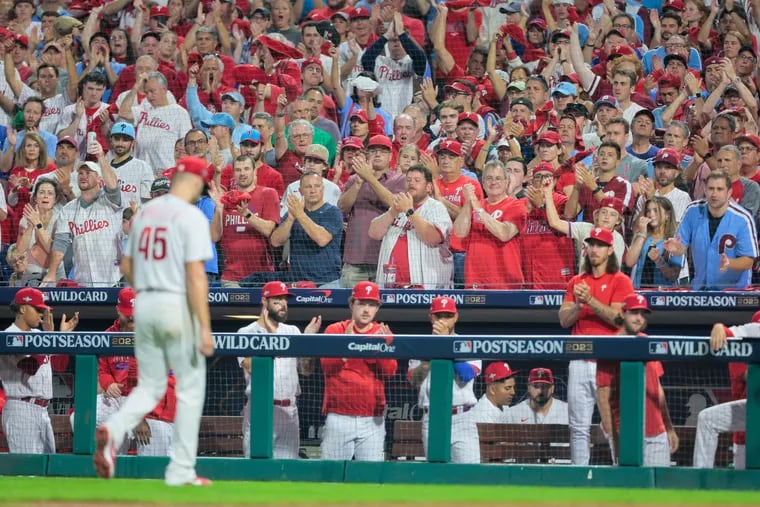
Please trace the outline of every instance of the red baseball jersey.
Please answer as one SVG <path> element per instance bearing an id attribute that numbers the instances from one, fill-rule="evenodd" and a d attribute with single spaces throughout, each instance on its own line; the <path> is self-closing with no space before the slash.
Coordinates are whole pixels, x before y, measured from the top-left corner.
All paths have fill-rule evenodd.
<path id="1" fill-rule="evenodd" d="M 664 373 L 662 365 L 659 361 L 646 362 L 645 369 L 645 437 L 653 437 L 666 431 L 660 407 L 659 394 L 660 386 L 659 379 Z M 620 429 L 620 363 L 615 361 L 597 361 L 597 387 L 611 387 L 610 400 L 610 405 L 615 428 Z"/>
<path id="2" fill-rule="evenodd" d="M 583 273 L 575 276 L 570 280 L 562 303 L 575 302 L 575 297 L 573 291 L 575 285 L 585 282 L 590 288 L 591 296 L 602 303 L 609 306 L 614 303 L 622 303 L 625 297 L 634 292 L 631 280 L 628 276 L 619 271 L 613 274 L 604 274 L 597 278 L 590 274 Z M 588 305 L 582 305 L 578 319 L 572 329 L 572 335 L 611 335 L 618 334 L 618 328 L 606 322 L 594 313 Z"/>
<path id="3" fill-rule="evenodd" d="M 479 200 L 483 200 L 484 196 L 480 183 L 476 180 L 470 177 L 461 174 L 458 178 L 451 182 L 446 182 L 441 178 L 434 179 L 434 182 L 440 192 L 442 198 L 459 207 L 463 206 L 464 202 L 464 197 L 462 190 L 465 184 L 470 183 L 475 187 L 475 193 Z M 450 247 L 453 252 L 463 252 L 465 249 L 462 239 L 452 234 L 450 240 Z"/>
<path id="4" fill-rule="evenodd" d="M 547 290 L 563 290 L 575 272 L 575 257 L 573 240 L 565 235 L 558 234 L 549 227 L 545 210 L 535 208 L 528 214 L 525 228 L 519 236 L 521 248 L 522 262 L 526 289 Z M 559 213 L 562 214 L 565 204 L 568 199 L 566 195 L 555 192 L 552 198 Z M 540 255 L 535 254 L 540 251 Z"/>

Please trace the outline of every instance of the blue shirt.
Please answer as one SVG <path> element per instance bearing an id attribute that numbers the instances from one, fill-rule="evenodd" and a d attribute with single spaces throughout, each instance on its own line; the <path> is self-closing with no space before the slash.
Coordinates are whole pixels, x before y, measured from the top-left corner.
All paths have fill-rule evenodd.
<path id="1" fill-rule="evenodd" d="M 637 263 L 632 272 L 632 282 L 634 288 L 640 288 L 642 273 L 645 264 L 648 259 L 647 253 L 653 244 L 659 250 L 661 258 L 666 259 L 666 264 L 672 266 L 676 266 L 680 268 L 683 266 L 683 256 L 671 256 L 664 250 L 663 246 L 664 240 L 662 239 L 656 242 L 650 235 L 644 241 Z M 653 285 L 657 287 L 672 287 L 677 285 L 677 279 L 673 281 L 668 280 L 656 266 L 654 270 Z"/>
<path id="2" fill-rule="evenodd" d="M 210 197 L 203 195 L 196 203 L 196 205 L 203 213 L 207 218 L 210 225 L 213 218 L 215 210 L 215 203 Z M 213 257 L 205 263 L 205 268 L 206 273 L 219 274 L 217 252 L 215 244 L 212 241 L 212 249 Z"/>
<path id="3" fill-rule="evenodd" d="M 39 130 L 37 133 L 40 135 L 45 142 L 47 156 L 49 160 L 54 161 L 58 140 L 56 136 L 46 131 Z M 20 148 L 25 135 L 25 130 L 22 130 L 17 133 L 17 141 L 14 148 L 16 152 Z M 10 147 L 7 137 L 7 130 L 4 138 L 2 148 L 3 152 L 7 151 Z"/>
<path id="4" fill-rule="evenodd" d="M 659 56 L 664 61 L 666 54 L 665 48 L 662 46 L 651 50 L 644 54 L 642 60 L 645 75 L 651 74 L 654 70 L 652 60 L 654 55 Z M 689 54 L 688 66 L 691 69 L 702 71 L 702 63 L 699 51 L 692 47 Z"/>
<path id="5" fill-rule="evenodd" d="M 692 284 L 692 290 L 721 290 L 727 288 L 745 288 L 751 285 L 751 269 L 743 271 L 728 270 L 719 272 L 722 252 L 732 259 L 745 256 L 753 258 L 758 257 L 758 247 L 755 222 L 750 213 L 734 202 L 730 202 L 712 239 L 709 230 L 709 215 L 707 202 L 703 199 L 694 202 L 688 206 L 676 234 L 685 246 L 690 246 L 694 265 L 695 274 Z"/>
<path id="6" fill-rule="evenodd" d="M 325 202 L 319 209 L 312 211 L 305 210 L 306 215 L 317 224 L 325 228 L 332 235 L 332 239 L 325 247 L 320 247 L 306 232 L 297 220 L 293 224 L 290 236 L 290 269 L 299 280 L 309 280 L 318 284 L 325 284 L 339 279 L 341 275 L 341 244 L 343 225 L 343 216 L 338 207 Z M 287 218 L 287 213 L 283 219 Z"/>
<path id="7" fill-rule="evenodd" d="M 210 120 L 213 115 L 209 110 L 200 103 L 197 86 L 188 86 L 186 92 L 186 102 L 191 118 L 194 127 L 202 130 L 208 135 L 210 135 L 209 130 L 203 126 L 201 122 Z M 238 123 L 232 133 L 232 142 L 239 147 L 241 136 L 246 132 L 254 128 L 250 125 L 242 123 Z"/>

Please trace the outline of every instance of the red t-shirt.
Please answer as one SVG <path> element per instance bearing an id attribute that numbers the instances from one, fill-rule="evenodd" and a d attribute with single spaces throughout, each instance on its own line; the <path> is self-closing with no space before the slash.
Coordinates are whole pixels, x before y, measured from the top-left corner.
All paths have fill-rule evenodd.
<path id="1" fill-rule="evenodd" d="M 622 303 L 625 297 L 634 292 L 631 280 L 628 276 L 619 271 L 613 274 L 606 273 L 597 278 L 590 274 L 583 273 L 573 277 L 569 283 L 562 303 L 575 302 L 575 297 L 573 291 L 575 285 L 585 282 L 590 288 L 591 296 L 603 304 L 609 306 L 614 303 Z M 580 311 L 579 317 L 572 329 L 572 335 L 613 335 L 618 334 L 618 327 L 609 324 L 596 315 L 588 305 L 584 304 Z"/>
<path id="2" fill-rule="evenodd" d="M 45 168 L 36 168 L 29 172 L 25 167 L 17 166 L 13 167 L 9 174 L 9 180 L 11 176 L 21 177 L 28 177 L 30 185 L 34 185 L 39 176 L 50 173 L 55 171 L 56 169 L 55 163 L 50 160 Z"/>
<path id="3" fill-rule="evenodd" d="M 278 169 L 282 175 L 283 183 L 286 187 L 293 182 L 299 180 L 304 171 L 304 163 L 303 158 L 298 156 L 292 150 L 287 150 L 283 156 L 277 161 Z"/>
<path id="4" fill-rule="evenodd" d="M 472 212 L 470 231 L 464 242 L 466 252 L 465 261 L 465 289 L 508 289 L 521 290 L 525 279 L 522 270 L 519 236 L 524 229 L 527 217 L 526 200 L 507 197 L 492 205 L 485 199 L 480 200 L 484 211 L 500 222 L 511 222 L 518 228 L 518 235 L 504 243 L 485 228 L 480 212 Z"/>
<path id="5" fill-rule="evenodd" d="M 459 207 L 462 207 L 464 203 L 464 197 L 462 190 L 465 184 L 469 183 L 474 186 L 476 195 L 480 201 L 484 196 L 480 183 L 476 180 L 461 173 L 458 178 L 451 182 L 447 182 L 440 178 L 433 180 L 439 190 L 442 198 Z M 463 240 L 452 234 L 450 240 L 450 247 L 453 252 L 465 252 Z"/>
<path id="6" fill-rule="evenodd" d="M 469 12 L 469 8 L 455 10 L 449 10 L 446 20 L 445 33 L 445 40 L 446 48 L 452 56 L 456 62 L 466 62 L 470 56 L 471 51 L 475 46 L 475 42 L 471 43 L 467 42 L 466 29 Z M 474 16 L 476 25 L 479 31 L 483 21 L 483 13 L 479 10 L 474 10 Z"/>
<path id="7" fill-rule="evenodd" d="M 549 227 L 545 210 L 535 208 L 528 214 L 525 228 L 519 236 L 521 248 L 523 270 L 525 277 L 525 289 L 544 290 L 561 290 L 567 287 L 568 282 L 575 272 L 574 249 L 573 240 L 565 235 L 558 234 Z M 564 194 L 555 192 L 552 197 L 557 210 L 561 214 L 568 199 Z"/>

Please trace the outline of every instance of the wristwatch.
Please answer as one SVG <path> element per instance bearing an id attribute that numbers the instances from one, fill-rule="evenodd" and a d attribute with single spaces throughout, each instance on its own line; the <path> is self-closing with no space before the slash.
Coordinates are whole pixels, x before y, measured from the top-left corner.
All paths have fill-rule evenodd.
<path id="1" fill-rule="evenodd" d="M 43 224 L 42 223 L 38 223 L 34 226 L 38 229 L 42 229 L 43 228 Z"/>
<path id="2" fill-rule="evenodd" d="M 252 218 L 252 214 L 250 211 L 243 217 L 247 220 L 250 220 L 251 216 Z"/>
<path id="3" fill-rule="evenodd" d="M 411 217 L 415 212 L 416 211 L 412 208 L 409 208 L 405 213 L 407 217 Z"/>

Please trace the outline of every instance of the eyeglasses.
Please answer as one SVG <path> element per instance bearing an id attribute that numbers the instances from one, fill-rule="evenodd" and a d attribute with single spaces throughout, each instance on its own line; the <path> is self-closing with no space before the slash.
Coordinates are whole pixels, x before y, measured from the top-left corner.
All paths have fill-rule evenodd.
<path id="1" fill-rule="evenodd" d="M 756 58 L 750 55 L 740 55 L 739 54 L 738 59 L 746 61 L 754 62 Z"/>
<path id="2" fill-rule="evenodd" d="M 325 162 L 321 159 L 313 157 L 305 157 L 304 160 L 305 163 L 321 164 L 325 164 Z"/>
<path id="3" fill-rule="evenodd" d="M 747 153 L 755 151 L 758 151 L 758 148 L 750 146 L 745 146 L 743 147 L 739 147 L 738 149 L 740 153 Z"/>
<path id="4" fill-rule="evenodd" d="M 208 141 L 204 138 L 205 139 L 191 140 L 186 140 L 185 144 L 187 145 L 185 146 L 196 146 L 203 145 L 207 144 Z"/>

